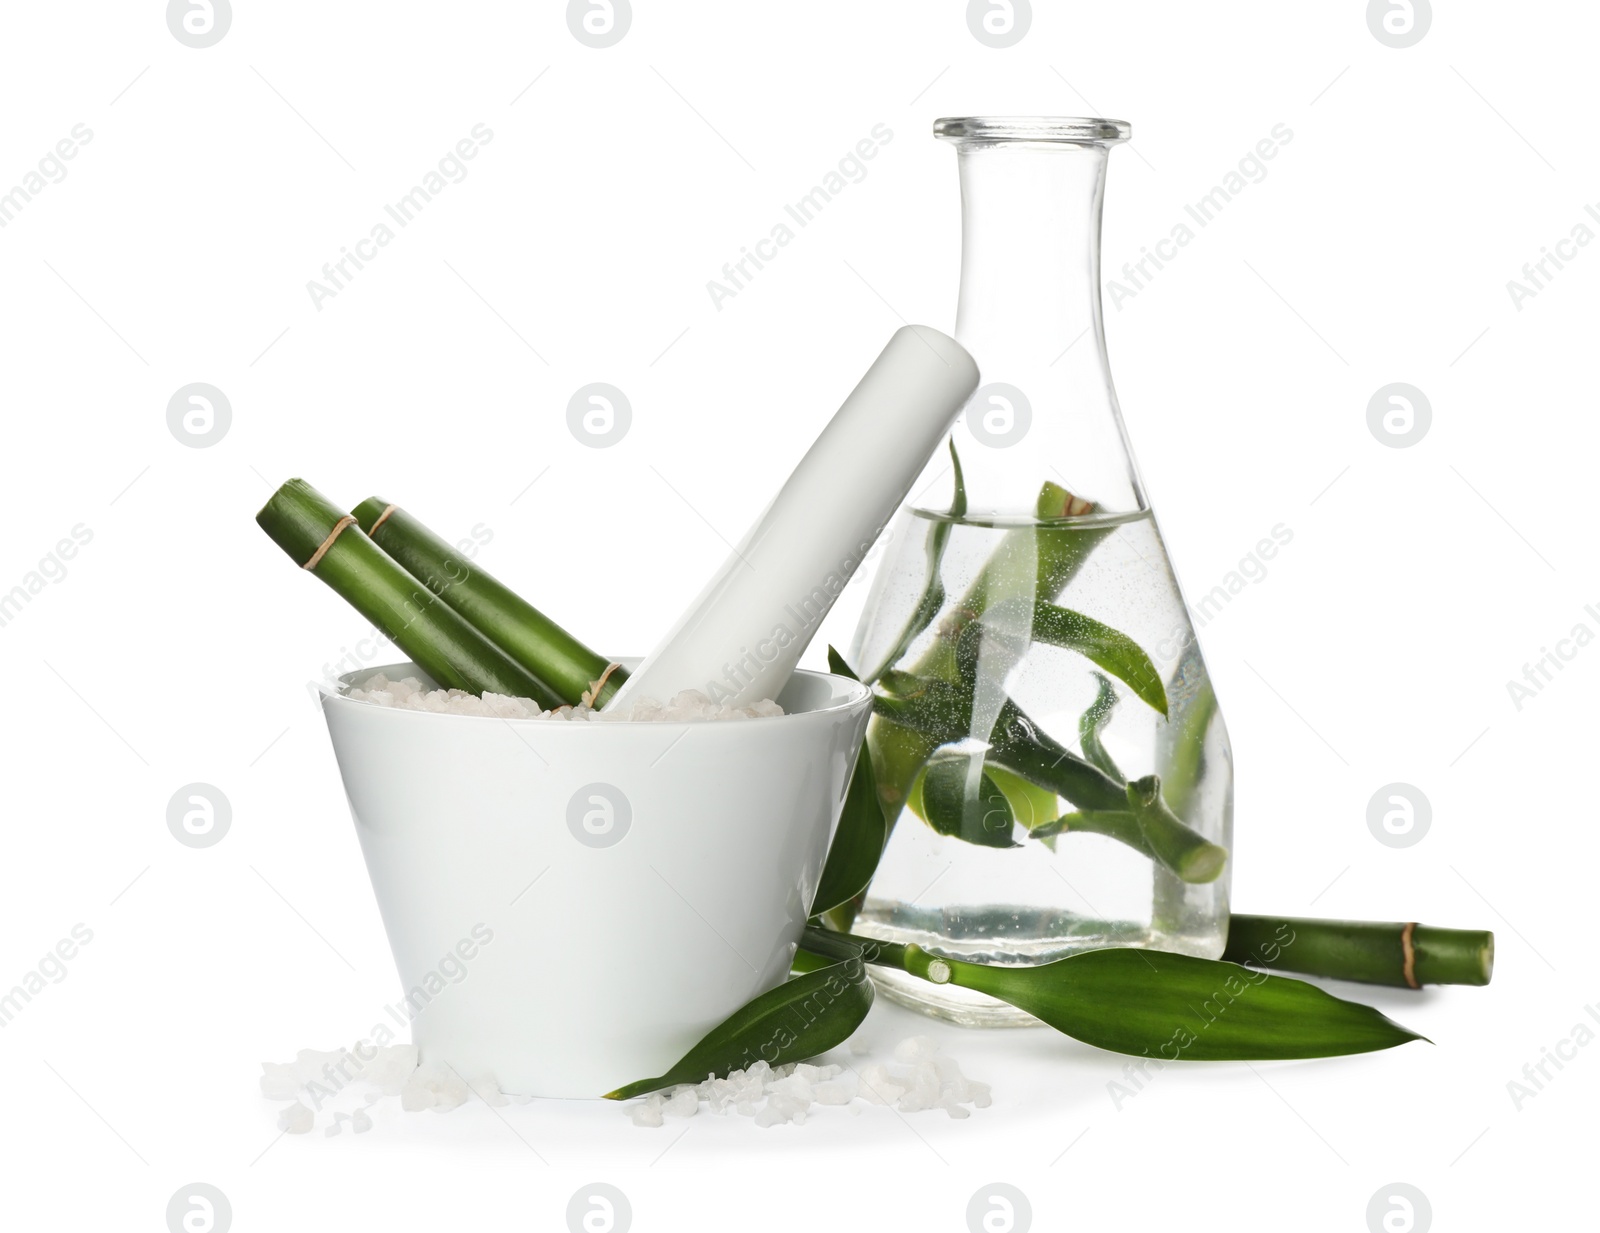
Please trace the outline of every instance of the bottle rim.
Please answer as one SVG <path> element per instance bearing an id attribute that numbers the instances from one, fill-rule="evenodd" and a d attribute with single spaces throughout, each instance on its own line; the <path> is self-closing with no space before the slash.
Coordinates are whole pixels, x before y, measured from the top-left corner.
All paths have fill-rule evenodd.
<path id="1" fill-rule="evenodd" d="M 1124 120 L 1087 117 L 1007 116 L 939 117 L 934 123 L 933 132 L 937 138 L 958 143 L 973 142 L 995 143 L 1015 141 L 1107 146 L 1129 140 L 1132 126 Z"/>

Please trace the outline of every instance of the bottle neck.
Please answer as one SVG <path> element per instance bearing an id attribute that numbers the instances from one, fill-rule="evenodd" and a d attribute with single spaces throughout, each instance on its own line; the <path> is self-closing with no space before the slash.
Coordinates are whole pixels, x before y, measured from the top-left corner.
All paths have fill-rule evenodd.
<path id="1" fill-rule="evenodd" d="M 1045 481 L 1058 484 L 1095 504 L 1097 513 L 1129 513 L 1146 507 L 1115 399 L 1106 352 L 1101 305 L 1100 254 L 1101 215 L 1108 150 L 1106 144 L 1001 140 L 958 142 L 962 208 L 962 262 L 956 336 L 980 364 L 982 383 L 956 432 L 971 510 L 1029 514 Z"/>

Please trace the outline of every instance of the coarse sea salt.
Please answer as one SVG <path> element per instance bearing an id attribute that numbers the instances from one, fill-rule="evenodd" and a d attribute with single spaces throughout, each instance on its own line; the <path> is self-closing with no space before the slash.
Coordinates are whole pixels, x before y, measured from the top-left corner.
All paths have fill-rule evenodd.
<path id="1" fill-rule="evenodd" d="M 492 1080 L 469 1081 L 448 1066 L 420 1060 L 415 1045 L 374 1046 L 363 1042 L 353 1048 L 330 1051 L 301 1050 L 291 1063 L 262 1063 L 261 1091 L 267 1098 L 291 1102 L 279 1108 L 278 1128 L 292 1134 L 306 1134 L 322 1123 L 326 1137 L 341 1135 L 345 1121 L 356 1135 L 373 1129 L 372 1108 L 384 1099 L 397 1097 L 404 1112 L 448 1112 L 465 1104 L 472 1094 L 494 1108 L 511 1102 L 526 1103 L 527 1098 L 506 1096 Z"/>
<path id="2" fill-rule="evenodd" d="M 868 1104 L 889 1106 L 905 1113 L 942 1109 L 952 1118 L 968 1118 L 972 1107 L 985 1108 L 991 1104 L 989 1086 L 966 1078 L 955 1060 L 942 1054 L 933 1038 L 920 1036 L 901 1041 L 893 1051 L 894 1062 L 861 1065 L 790 1063 L 773 1068 L 765 1061 L 695 1085 L 682 1085 L 628 1103 L 624 1110 L 636 1126 L 661 1127 L 667 1118 L 683 1119 L 705 1111 L 749 1117 L 760 1127 L 804 1123 L 818 1106 L 851 1106 L 857 1114 Z M 346 1121 L 355 1135 L 373 1129 L 372 1108 L 384 1099 L 398 1097 L 403 1111 L 447 1113 L 464 1105 L 473 1094 L 490 1107 L 527 1103 L 530 1098 L 504 1095 L 493 1080 L 468 1081 L 447 1065 L 420 1061 L 415 1045 L 366 1046 L 334 1051 L 301 1050 L 292 1063 L 262 1063 L 261 1093 L 282 1102 L 277 1121 L 281 1131 L 304 1136 L 322 1123 L 325 1137 L 341 1136 Z"/>
<path id="3" fill-rule="evenodd" d="M 408 677 L 392 680 L 380 672 L 347 692 L 350 699 L 390 707 L 435 713 L 514 719 L 539 719 L 576 722 L 712 722 L 772 717 L 785 714 L 777 703 L 767 698 L 749 706 L 736 707 L 715 703 L 703 692 L 693 689 L 681 691 L 665 703 L 644 696 L 625 708 L 599 711 L 583 705 L 544 710 L 534 700 L 487 692 L 479 695 L 456 689 L 428 689 L 418 677 Z"/>
<path id="4" fill-rule="evenodd" d="M 942 1109 L 952 1118 L 967 1118 L 972 1107 L 987 1108 L 991 1102 L 989 1085 L 967 1079 L 954 1059 L 941 1054 L 937 1042 L 924 1035 L 901 1041 L 894 1050 L 896 1065 L 875 1063 L 858 1070 L 841 1065 L 796 1063 L 772 1067 L 765 1061 L 695 1085 L 680 1085 L 668 1092 L 653 1093 L 630 1104 L 626 1112 L 636 1126 L 661 1127 L 667 1117 L 694 1117 L 703 1106 L 715 1115 L 731 1112 L 753 1118 L 758 1127 L 804 1123 L 814 1106 L 846 1106 L 859 1099 L 869 1104 L 886 1105 L 905 1113 Z"/>

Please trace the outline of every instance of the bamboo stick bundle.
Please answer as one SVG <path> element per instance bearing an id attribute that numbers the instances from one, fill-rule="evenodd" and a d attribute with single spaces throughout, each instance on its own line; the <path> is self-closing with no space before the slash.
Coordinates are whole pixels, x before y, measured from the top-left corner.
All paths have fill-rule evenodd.
<path id="1" fill-rule="evenodd" d="M 281 486 L 257 515 L 257 523 L 294 562 L 318 577 L 392 640 L 441 687 L 531 698 L 547 709 L 561 705 L 564 700 L 538 677 L 522 666 L 379 547 L 356 524 L 356 520 L 302 479 L 291 479 Z"/>

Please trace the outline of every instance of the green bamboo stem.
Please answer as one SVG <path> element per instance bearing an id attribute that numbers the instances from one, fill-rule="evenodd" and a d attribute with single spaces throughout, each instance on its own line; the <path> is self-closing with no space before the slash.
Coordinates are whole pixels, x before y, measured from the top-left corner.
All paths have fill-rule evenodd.
<path id="1" fill-rule="evenodd" d="M 1406 987 L 1402 938 L 1404 930 L 1412 929 L 1414 988 L 1429 984 L 1488 985 L 1493 968 L 1493 935 L 1490 931 L 1456 930 L 1393 922 L 1319 920 L 1235 914 L 1231 919 L 1229 941 L 1223 961 L 1338 979 Z M 801 949 L 837 962 L 858 957 L 871 964 L 896 968 L 940 984 L 950 980 L 952 964 L 917 948 L 809 926 L 802 936 Z"/>
<path id="2" fill-rule="evenodd" d="M 421 523 L 408 512 L 374 496 L 351 511 L 375 543 L 530 674 L 542 682 L 551 695 L 570 705 L 577 705 L 600 678 L 606 680 L 593 704 L 602 708 L 626 678 L 627 672 L 619 667 L 606 674 L 611 661 L 588 648 Z"/>
<path id="3" fill-rule="evenodd" d="M 1138 825 L 1131 830 L 1121 819 L 1107 817 L 1105 827 L 1083 826 L 1127 843 L 1135 833 L 1139 842 L 1129 844 L 1162 864 L 1184 881 L 1198 883 L 1213 881 L 1225 866 L 1226 850 L 1208 841 L 1184 824 L 1160 801 L 1159 782 L 1153 775 L 1139 781 L 1139 794 L 1052 739 L 1008 699 L 991 734 L 988 761 L 1062 797 L 1092 815 L 1132 815 Z M 886 691 L 875 695 L 874 705 L 877 716 L 932 738 L 937 745 L 968 738 L 972 700 L 962 687 L 894 671 L 885 674 L 880 683 Z"/>
<path id="4" fill-rule="evenodd" d="M 911 971 L 907 963 L 914 960 L 913 951 L 925 955 L 918 948 L 809 925 L 804 930 L 799 945 L 802 950 L 834 962 L 845 962 L 856 959 L 871 964 Z"/>
<path id="5" fill-rule="evenodd" d="M 865 964 L 896 969 L 935 984 L 952 984 L 984 992 L 982 974 L 998 970 L 995 966 L 947 958 L 928 952 L 918 945 L 893 943 L 847 933 L 839 933 L 817 926 L 806 926 L 799 944 L 801 949 L 837 962 L 858 959 Z"/>
<path id="6" fill-rule="evenodd" d="M 887 813 L 895 812 L 936 746 L 972 737 L 972 695 L 963 672 L 962 648 L 976 624 L 997 604 L 1027 603 L 1045 638 L 1112 661 L 1145 701 L 1165 713 L 1166 696 L 1144 652 L 1098 623 L 1055 607 L 1053 602 L 1112 527 L 1083 530 L 1053 524 L 1093 512 L 1094 506 L 1051 482 L 1042 488 L 1035 512 L 1042 525 L 1008 531 L 969 589 L 939 626 L 936 639 L 909 672 L 890 666 L 881 673 L 869 742 L 883 763 L 880 787 Z M 1228 853 L 1192 830 L 1161 800 L 1159 780 L 1148 777 L 1155 789 L 1136 794 L 1118 778 L 1054 741 L 1008 700 L 989 736 L 989 762 L 1071 802 L 1080 810 L 1031 833 L 1041 838 L 1073 829 L 1109 835 L 1158 861 L 1186 882 L 1209 882 L 1221 874 Z M 888 751 L 884 721 L 923 738 L 917 750 Z"/>
<path id="7" fill-rule="evenodd" d="M 984 616 L 995 594 L 1015 599 L 1022 589 L 1042 602 L 1055 600 L 1110 528 L 1086 530 L 1061 526 L 1062 521 L 1092 512 L 1094 505 L 1049 482 L 1043 484 L 1033 510 L 1039 525 L 1009 529 L 960 600 L 948 607 L 932 641 L 912 667 L 911 675 L 956 684 L 962 682 L 956 647 L 967 627 Z M 958 738 L 944 737 L 920 727 L 895 725 L 880 717 L 869 728 L 868 741 L 878 773 L 878 787 L 883 808 L 891 828 L 914 793 L 918 776 L 941 740 L 964 738 L 973 734 L 963 729 Z M 907 630 L 915 630 L 910 640 L 903 634 L 886 662 L 874 671 L 870 680 L 890 672 L 933 615 L 925 610 L 935 597 L 942 608 L 946 597 L 939 574 L 945 540 L 930 540 L 929 573 Z M 950 513 L 958 519 L 966 514 L 965 489 L 957 459 L 955 492 Z"/>
<path id="8" fill-rule="evenodd" d="M 1227 850 L 1207 840 L 1186 825 L 1168 807 L 1162 799 L 1160 778 L 1152 774 L 1128 783 L 1126 793 L 1130 809 L 1157 860 L 1187 883 L 1205 883 L 1213 881 L 1221 874 L 1227 859 Z"/>
<path id="9" fill-rule="evenodd" d="M 1219 876 L 1226 861 L 1226 850 L 1205 840 L 1167 815 L 1158 798 L 1153 807 L 1159 818 L 1152 821 L 1149 817 L 1150 805 L 1139 811 L 1082 810 L 1064 814 L 1029 831 L 1030 838 L 1042 840 L 1065 834 L 1098 834 L 1120 842 L 1178 874 L 1181 880 L 1192 883 L 1206 883 Z"/>
<path id="10" fill-rule="evenodd" d="M 1127 809 L 1124 786 L 1049 737 L 1009 699 L 1001 709 L 989 738 L 989 760 L 1043 787 L 1053 790 L 1082 809 Z M 933 739 L 935 746 L 971 738 L 972 695 L 964 686 L 893 670 L 880 680 L 883 691 L 874 696 L 875 714 Z"/>
<path id="11" fill-rule="evenodd" d="M 1175 730 L 1167 734 L 1169 753 L 1157 763 L 1162 769 L 1163 793 L 1169 807 L 1180 817 L 1188 813 L 1204 767 L 1204 749 L 1206 736 L 1212 719 L 1217 710 L 1217 698 L 1209 677 L 1203 677 L 1200 687 L 1188 706 Z"/>
<path id="12" fill-rule="evenodd" d="M 1027 592 L 1037 602 L 1053 602 L 1112 527 L 1087 529 L 1059 525 L 1064 519 L 1083 517 L 1097 507 L 1051 481 L 1043 484 L 1033 512 L 1041 525 L 1016 528 L 1008 531 L 938 631 L 938 637 L 912 668 L 913 673 L 956 680 L 955 647 L 965 627 L 985 615 L 995 595 L 1010 599 Z M 1025 568 L 1033 573 L 1031 578 L 1018 577 Z"/>
<path id="13" fill-rule="evenodd" d="M 1442 928 L 1404 922 L 1375 922 L 1257 916 L 1235 913 L 1230 920 L 1228 942 L 1223 958 L 1236 963 L 1352 981 L 1416 988 L 1431 984 L 1488 985 L 1492 974 L 1494 946 L 1493 932 Z"/>
<path id="14" fill-rule="evenodd" d="M 388 637 L 438 685 L 478 693 L 487 691 L 532 699 L 548 708 L 562 701 L 367 537 L 358 526 L 348 524 L 329 543 L 329 538 L 348 515 L 302 479 L 291 479 L 279 488 L 257 515 L 257 522 L 297 565 L 304 567 L 316 559 L 310 570 Z"/>
<path id="15" fill-rule="evenodd" d="M 1069 833 L 1099 834 L 1123 843 L 1153 860 L 1157 859 L 1146 838 L 1138 819 L 1132 812 L 1111 810 L 1084 810 L 1064 814 L 1029 830 L 1030 837 L 1041 840 Z"/>
<path id="16" fill-rule="evenodd" d="M 1033 725 L 1007 724 L 1004 711 L 991 738 L 990 760 L 1037 785 L 1053 791 L 1082 810 L 1115 810 L 1127 808 L 1125 787 L 1088 762 L 1064 747 Z"/>
<path id="17" fill-rule="evenodd" d="M 1215 880 L 1226 866 L 1227 850 L 1205 839 L 1178 819 L 1161 800 L 1159 779 L 1152 775 L 1126 785 L 1122 809 L 1084 809 L 1063 815 L 1029 830 L 1030 838 L 1041 840 L 1064 834 L 1097 834 L 1116 840 L 1162 865 L 1188 884 L 1204 884 Z"/>
<path id="18" fill-rule="evenodd" d="M 1043 564 L 1052 554 L 1042 551 L 1034 527 L 1008 530 L 958 603 L 945 608 L 946 595 L 939 571 L 950 522 L 941 522 L 930 531 L 928 573 L 912 617 L 892 653 L 866 678 L 873 682 L 892 673 L 912 641 L 940 610 L 945 612 L 930 643 L 908 673 L 901 670 L 900 675 L 960 684 L 964 680 L 957 650 L 965 630 L 986 614 L 996 590 L 1014 596 L 1022 579 L 1018 564 L 1024 560 L 1040 574 L 1026 580 L 1030 588 L 1048 572 Z M 918 778 L 943 737 L 917 726 L 893 727 L 876 720 L 868 731 L 868 743 L 878 768 L 878 787 L 891 828 L 904 805 L 913 796 Z M 1041 520 L 1065 510 L 1072 499 L 1062 488 L 1047 483 L 1035 508 Z M 954 517 L 964 516 L 966 509 L 964 486 L 958 465 L 956 491 L 951 510 Z M 1083 554 L 1072 554 L 1074 559 L 1062 563 L 1060 582 L 1063 586 Z M 967 681 L 967 710 L 970 725 L 970 685 Z M 1044 584 L 1056 585 L 1054 577 Z"/>
<path id="19" fill-rule="evenodd" d="M 929 529 L 925 550 L 925 580 L 917 601 L 895 641 L 881 662 L 862 679 L 870 685 L 886 670 L 896 665 L 912 643 L 932 621 L 943 605 L 945 597 L 941 574 L 943 555 L 953 525 L 965 516 L 967 505 L 962 467 L 953 436 L 948 443 L 953 471 L 953 492 L 947 518 L 937 521 Z"/>

